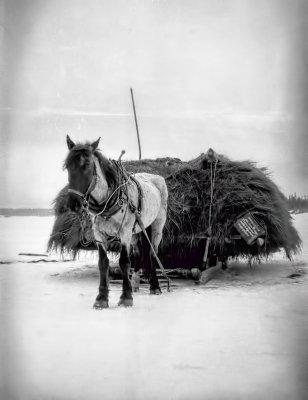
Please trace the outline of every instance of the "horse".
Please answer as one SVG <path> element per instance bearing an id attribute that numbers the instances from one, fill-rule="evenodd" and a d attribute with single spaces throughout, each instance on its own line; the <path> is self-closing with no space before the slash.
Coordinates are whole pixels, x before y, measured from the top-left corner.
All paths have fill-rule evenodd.
<path id="1" fill-rule="evenodd" d="M 93 234 L 98 250 L 99 258 L 98 263 L 100 278 L 98 294 L 93 306 L 96 309 L 104 309 L 109 307 L 109 284 L 108 280 L 109 270 L 109 261 L 106 253 L 111 247 L 118 243 L 118 249 L 120 253 L 119 262 L 123 277 L 122 292 L 118 305 L 128 307 L 133 306 L 132 286 L 129 276 L 131 266 L 130 253 L 131 244 L 135 242 L 138 234 L 144 231 L 152 243 L 147 245 L 147 253 L 143 256 L 145 267 L 149 272 L 150 294 L 160 294 L 161 291 L 156 273 L 158 248 L 162 238 L 162 233 L 166 220 L 168 196 L 168 191 L 164 178 L 158 175 L 143 173 L 128 175 L 120 162 L 108 159 L 98 149 L 100 138 L 92 143 L 88 142 L 84 144 L 79 143 L 75 144 L 67 134 L 66 140 L 69 152 L 64 162 L 64 167 L 68 173 L 68 194 L 67 205 L 70 210 L 81 214 L 85 213 L 91 218 Z"/>

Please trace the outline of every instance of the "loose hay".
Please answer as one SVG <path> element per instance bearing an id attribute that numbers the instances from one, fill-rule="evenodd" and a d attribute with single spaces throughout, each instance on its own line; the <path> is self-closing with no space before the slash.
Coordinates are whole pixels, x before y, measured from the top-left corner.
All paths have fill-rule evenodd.
<path id="1" fill-rule="evenodd" d="M 242 256 L 247 257 L 267 257 L 282 247 L 289 258 L 300 249 L 301 241 L 297 232 L 293 225 L 292 220 L 287 208 L 287 200 L 270 178 L 266 168 L 257 168 L 255 163 L 248 161 L 240 162 L 232 161 L 222 156 L 218 156 L 217 161 L 213 195 L 210 254 L 218 254 L 221 258 Z M 214 170 L 215 162 L 210 162 L 205 154 L 189 162 L 183 162 L 179 159 L 169 158 L 125 162 L 124 165 L 128 172 L 134 173 L 140 171 L 160 174 L 165 177 L 169 192 L 168 211 L 167 220 L 159 255 L 164 265 L 168 268 L 182 267 L 186 268 L 201 265 L 205 243 L 205 237 L 209 224 L 210 193 L 211 187 L 211 174 Z M 49 249 L 58 249 L 76 254 L 83 247 L 80 242 L 80 216 L 66 209 L 67 188 L 64 188 L 56 198 L 54 207 L 56 218 L 52 234 L 49 241 Z M 242 239 L 226 243 L 226 238 L 230 238 L 235 232 L 234 223 L 247 212 L 251 213 L 266 232 L 264 245 L 260 247 L 255 243 L 249 245 Z M 95 248 L 93 241 L 88 248 Z M 88 229 L 91 236 L 90 223 Z"/>
<path id="2" fill-rule="evenodd" d="M 83 226 L 81 220 L 81 215 L 68 209 L 67 206 L 68 187 L 66 185 L 59 193 L 54 201 L 55 220 L 48 244 L 48 251 L 60 251 L 61 254 L 69 254 L 75 258 L 79 251 L 83 249 L 86 250 L 95 250 L 96 248 L 92 231 L 92 224 L 90 218 L 87 218 L 86 222 L 86 226 Z M 87 246 L 82 245 L 80 238 L 84 235 L 88 242 Z"/>

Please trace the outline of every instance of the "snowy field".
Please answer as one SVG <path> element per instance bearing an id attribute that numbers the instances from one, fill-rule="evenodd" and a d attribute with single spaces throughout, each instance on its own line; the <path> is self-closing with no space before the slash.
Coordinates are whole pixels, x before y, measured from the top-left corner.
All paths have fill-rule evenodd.
<path id="1" fill-rule="evenodd" d="M 110 309 L 99 311 L 92 309 L 98 286 L 98 274 L 95 258 L 90 254 L 75 261 L 61 260 L 56 255 L 38 256 L 19 255 L 19 253 L 44 253 L 53 222 L 51 217 L 0 217 L 0 271 L 1 307 L 0 400 L 19 399 L 25 400 L 116 399 L 186 399 L 308 399 L 308 274 L 308 214 L 295 215 L 295 224 L 304 242 L 303 253 L 290 262 L 280 253 L 270 261 L 251 268 L 244 263 L 232 264 L 227 273 L 214 268 L 210 273 L 210 281 L 205 285 L 198 285 L 191 281 L 175 281 L 172 293 L 167 293 L 164 287 L 162 296 L 150 296 L 148 286 L 142 286 L 141 291 L 134 295 L 134 307 L 127 309 L 116 307 L 121 290 L 120 283 L 111 283 Z"/>

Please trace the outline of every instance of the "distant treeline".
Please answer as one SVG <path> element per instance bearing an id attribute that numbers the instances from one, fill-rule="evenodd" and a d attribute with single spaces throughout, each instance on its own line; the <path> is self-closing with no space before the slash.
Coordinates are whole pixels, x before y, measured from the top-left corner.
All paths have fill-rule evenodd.
<path id="1" fill-rule="evenodd" d="M 308 212 L 308 196 L 306 195 L 301 197 L 296 195 L 296 192 L 295 194 L 289 195 L 288 201 L 289 209 L 290 210 L 305 212 Z"/>
<path id="2" fill-rule="evenodd" d="M 53 210 L 51 209 L 37 208 L 19 208 L 15 209 L 11 208 L 0 208 L 0 215 L 3 216 L 49 216 L 53 215 Z"/>
<path id="3" fill-rule="evenodd" d="M 0 208 L 0 216 L 8 216 L 6 217 L 13 216 L 50 216 L 54 215 L 53 209 L 39 208 Z M 306 195 L 301 197 L 296 195 L 296 193 L 288 196 L 288 209 L 291 211 L 308 212 L 308 196 Z"/>

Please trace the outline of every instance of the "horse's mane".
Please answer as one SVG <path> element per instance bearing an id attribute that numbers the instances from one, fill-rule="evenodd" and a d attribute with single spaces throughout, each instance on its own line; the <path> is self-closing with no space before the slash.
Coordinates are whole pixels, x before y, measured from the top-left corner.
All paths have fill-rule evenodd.
<path id="1" fill-rule="evenodd" d="M 93 154 L 97 157 L 100 164 L 102 170 L 105 174 L 107 182 L 109 186 L 118 184 L 118 176 L 117 169 L 114 163 L 109 159 L 104 156 L 100 151 L 101 150 L 95 150 Z"/>
<path id="2" fill-rule="evenodd" d="M 103 155 L 99 149 L 95 149 L 94 153 L 91 147 L 91 143 L 88 142 L 84 144 L 77 143 L 69 152 L 63 164 L 63 168 L 66 169 L 70 165 L 75 162 L 76 158 L 83 154 L 85 157 L 89 157 L 92 155 L 96 156 L 98 160 L 102 170 L 105 174 L 108 185 L 114 185 L 118 183 L 118 176 L 116 166 L 107 158 Z"/>

